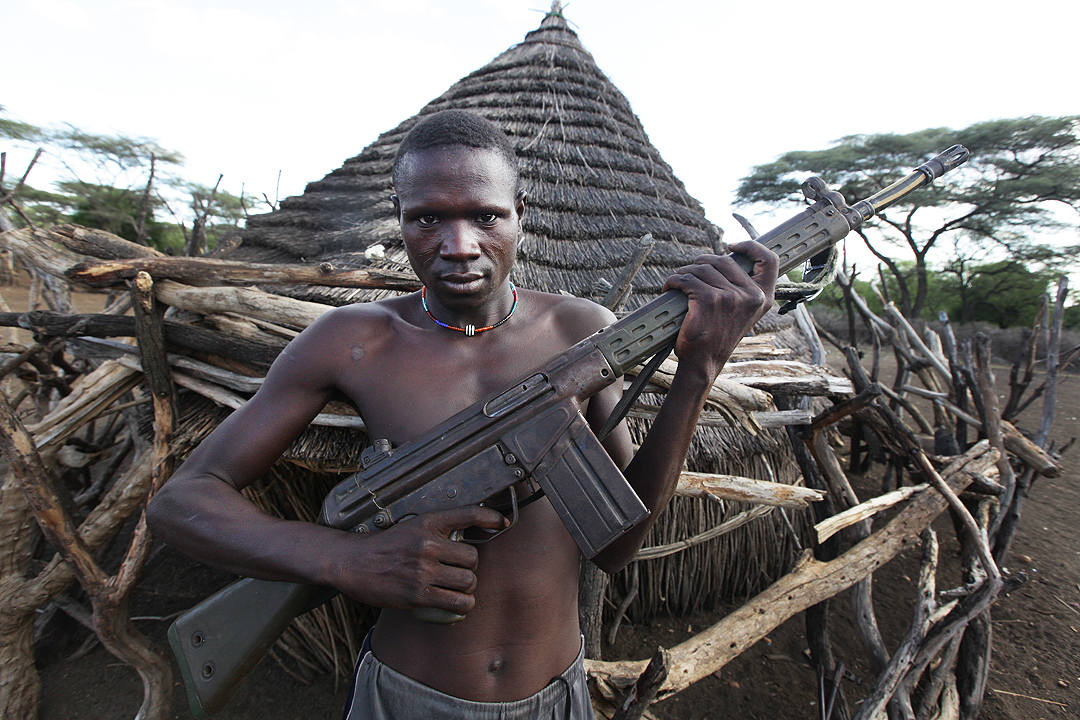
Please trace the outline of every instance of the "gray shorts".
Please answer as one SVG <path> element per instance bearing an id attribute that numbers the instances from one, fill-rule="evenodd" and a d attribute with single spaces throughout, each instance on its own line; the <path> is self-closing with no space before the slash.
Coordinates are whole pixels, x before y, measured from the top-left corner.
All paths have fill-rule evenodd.
<path id="1" fill-rule="evenodd" d="M 435 690 L 396 671 L 380 662 L 370 650 L 366 641 L 356 668 L 343 720 L 448 720 L 452 719 L 503 720 L 595 720 L 591 704 L 583 662 L 583 647 L 574 663 L 564 672 L 536 694 L 518 701 L 493 703 L 477 702 L 460 699 Z"/>

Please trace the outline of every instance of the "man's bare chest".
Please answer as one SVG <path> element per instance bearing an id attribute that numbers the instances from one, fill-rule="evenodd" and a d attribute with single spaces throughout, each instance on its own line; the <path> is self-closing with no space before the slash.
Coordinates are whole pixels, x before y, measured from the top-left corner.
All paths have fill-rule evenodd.
<path id="1" fill-rule="evenodd" d="M 390 348 L 378 353 L 365 354 L 361 362 L 353 362 L 339 381 L 339 388 L 354 403 L 364 420 L 371 438 L 387 438 L 395 445 L 415 439 L 439 423 L 476 403 L 491 397 L 527 375 L 552 353 L 534 348 L 510 348 L 493 344 L 489 352 L 448 344 L 401 343 L 399 347 Z"/>

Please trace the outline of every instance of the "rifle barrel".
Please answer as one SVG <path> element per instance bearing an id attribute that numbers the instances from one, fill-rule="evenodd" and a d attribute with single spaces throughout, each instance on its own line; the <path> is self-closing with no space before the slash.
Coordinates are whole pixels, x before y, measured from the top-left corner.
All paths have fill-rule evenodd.
<path id="1" fill-rule="evenodd" d="M 970 154 L 968 150 L 961 145 L 957 144 L 915 169 L 910 174 L 866 199 L 873 208 L 875 215 L 901 199 L 913 191 L 927 184 L 963 163 L 969 158 Z"/>

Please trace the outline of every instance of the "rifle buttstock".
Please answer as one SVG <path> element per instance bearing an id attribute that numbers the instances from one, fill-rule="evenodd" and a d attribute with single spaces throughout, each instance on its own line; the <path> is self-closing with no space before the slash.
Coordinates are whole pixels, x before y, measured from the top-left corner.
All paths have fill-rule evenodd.
<path id="1" fill-rule="evenodd" d="M 251 673 L 293 619 L 319 590 L 319 586 L 245 578 L 231 584 L 181 615 L 170 627 L 168 634 L 170 644 L 179 664 L 192 714 L 197 718 L 204 718 L 222 709 L 240 683 Z"/>

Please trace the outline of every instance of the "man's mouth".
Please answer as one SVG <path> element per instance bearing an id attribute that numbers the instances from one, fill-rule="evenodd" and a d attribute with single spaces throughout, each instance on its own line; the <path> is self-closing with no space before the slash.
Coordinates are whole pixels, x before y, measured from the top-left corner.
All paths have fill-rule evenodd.
<path id="1" fill-rule="evenodd" d="M 483 282 L 485 276 L 481 273 L 450 273 L 439 276 L 439 280 L 449 291 L 457 293 L 465 293 L 474 292 L 479 289 Z"/>

